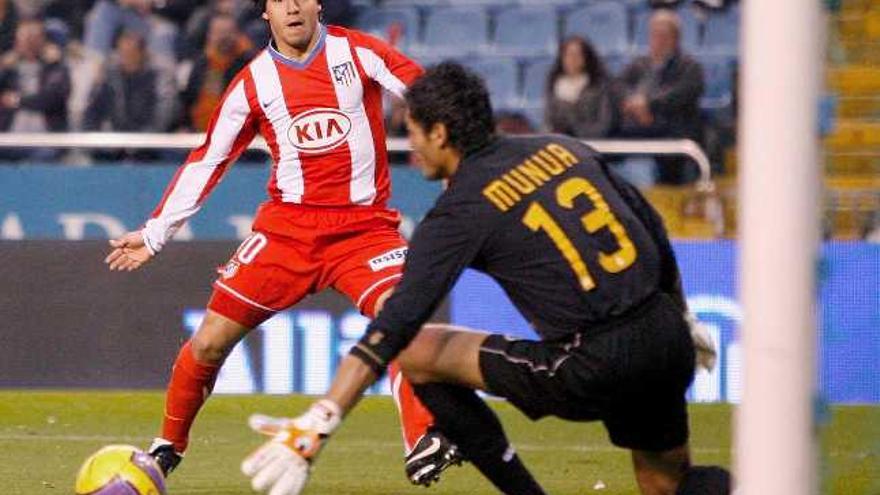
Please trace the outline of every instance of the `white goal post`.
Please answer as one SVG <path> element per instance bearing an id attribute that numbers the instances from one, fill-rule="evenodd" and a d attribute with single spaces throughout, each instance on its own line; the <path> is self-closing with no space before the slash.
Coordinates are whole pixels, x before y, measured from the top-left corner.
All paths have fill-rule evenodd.
<path id="1" fill-rule="evenodd" d="M 744 317 L 740 332 L 744 352 L 742 401 L 735 418 L 735 466 L 738 495 L 810 495 L 817 492 L 816 447 L 813 419 L 815 383 L 815 275 L 819 241 L 820 179 L 818 125 L 818 103 L 823 41 L 820 19 L 820 0 L 745 0 L 742 26 L 739 141 L 741 164 L 739 189 L 741 262 L 740 293 Z"/>

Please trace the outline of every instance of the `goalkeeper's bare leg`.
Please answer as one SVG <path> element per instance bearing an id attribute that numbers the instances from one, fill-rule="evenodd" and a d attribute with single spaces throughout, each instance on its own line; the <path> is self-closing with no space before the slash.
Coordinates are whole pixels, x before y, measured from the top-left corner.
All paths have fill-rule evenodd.
<path id="1" fill-rule="evenodd" d="M 486 456 L 483 446 L 491 442 L 485 439 L 471 445 L 468 438 L 474 435 L 485 435 L 467 424 L 477 417 L 486 417 L 479 422 L 485 426 L 493 423 L 487 412 L 478 413 L 476 402 L 481 402 L 471 389 L 488 390 L 484 370 L 480 365 L 480 353 L 485 350 L 486 335 L 446 325 L 429 324 L 424 326 L 419 334 L 399 358 L 404 371 L 412 380 L 420 397 L 436 415 L 437 422 L 462 449 L 463 453 L 500 489 L 508 493 L 540 493 L 538 487 L 521 464 L 507 470 L 492 456 Z M 729 473 L 722 468 L 711 466 L 691 466 L 688 443 L 676 447 L 659 451 L 631 450 L 636 480 L 643 495 L 725 495 L 730 493 L 731 482 Z M 486 429 L 501 432 L 493 434 L 499 446 L 506 441 L 499 425 Z M 455 413 L 460 404 L 468 410 L 466 414 Z M 518 490 L 507 490 L 508 486 L 529 486 Z M 472 457 L 472 452 L 480 452 L 481 461 Z M 511 485 L 514 476 L 520 476 L 520 480 Z M 513 366 L 523 366 L 523 362 L 517 363 L 513 360 Z"/>

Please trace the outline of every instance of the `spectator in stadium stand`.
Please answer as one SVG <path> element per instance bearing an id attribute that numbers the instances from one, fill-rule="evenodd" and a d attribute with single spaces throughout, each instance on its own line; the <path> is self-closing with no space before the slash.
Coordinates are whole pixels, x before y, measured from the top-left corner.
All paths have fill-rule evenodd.
<path id="1" fill-rule="evenodd" d="M 634 60 L 624 71 L 621 77 L 621 91 L 624 96 L 621 107 L 622 121 L 621 135 L 628 137 L 653 138 L 687 138 L 700 141 L 702 126 L 699 101 L 704 89 L 704 80 L 701 66 L 694 59 L 683 52 L 680 46 L 680 18 L 674 11 L 659 8 L 650 18 L 649 31 L 649 53 Z M 658 158 L 658 182 L 669 184 L 681 184 L 693 179 L 696 174 L 696 166 L 688 160 L 677 158 Z"/>
<path id="2" fill-rule="evenodd" d="M 346 26 L 350 26 L 354 19 L 355 12 L 350 0 L 335 0 L 324 3 L 324 10 L 322 14 L 322 21 L 328 24 Z"/>
<path id="3" fill-rule="evenodd" d="M 157 103 L 159 115 L 164 116 L 165 128 L 170 126 L 172 118 L 176 113 L 176 81 L 178 29 L 175 24 L 153 13 L 157 0 L 97 0 L 85 19 L 82 56 L 77 60 L 74 72 L 73 91 L 69 104 L 71 118 L 74 128 L 80 128 L 83 121 L 89 95 L 100 74 L 105 61 L 114 48 L 114 43 L 120 31 L 131 31 L 141 34 L 146 40 L 152 63 L 160 75 L 160 96 Z"/>
<path id="4" fill-rule="evenodd" d="M 535 130 L 527 117 L 522 112 L 507 110 L 503 110 L 496 113 L 494 117 L 496 125 L 495 129 L 498 134 L 505 135 L 523 135 L 535 133 Z"/>
<path id="5" fill-rule="evenodd" d="M 240 32 L 234 17 L 227 14 L 217 14 L 210 21 L 205 47 L 202 54 L 195 62 L 186 84 L 180 96 L 182 115 L 178 127 L 185 129 L 203 131 L 207 129 L 211 116 L 223 96 L 225 89 L 229 83 L 254 55 L 253 46 L 249 39 Z"/>
<path id="6" fill-rule="evenodd" d="M 616 127 L 618 120 L 618 114 L 612 88 L 604 66 L 596 51 L 588 41 L 578 36 L 571 36 L 562 42 L 554 65 L 548 75 L 545 102 L 545 122 L 549 131 L 581 138 L 599 138 L 608 136 Z"/>
<path id="7" fill-rule="evenodd" d="M 153 0 L 153 13 L 164 19 L 173 23 L 178 29 L 182 29 L 197 9 L 201 7 L 205 2 L 205 0 Z"/>
<path id="8" fill-rule="evenodd" d="M 405 122 L 406 107 L 403 101 L 389 98 L 384 102 L 387 109 L 385 123 L 386 132 L 389 137 L 405 137 L 407 134 Z"/>
<path id="9" fill-rule="evenodd" d="M 0 129 L 4 132 L 55 132 L 64 131 L 68 128 L 66 103 L 70 90 L 70 78 L 60 48 L 46 41 L 43 21 L 36 19 L 21 20 L 16 30 L 14 48 L 0 58 Z M 53 154 L 40 149 L 35 155 L 50 159 Z M 34 155 L 17 151 L 11 152 L 19 158 Z M 6 157 L 15 158 L 8 153 L 4 153 Z"/>
<path id="10" fill-rule="evenodd" d="M 15 37 L 15 32 L 18 21 L 18 13 L 14 1 L 10 0 L 0 0 L 0 53 L 4 53 L 13 48 Z"/>
<path id="11" fill-rule="evenodd" d="M 115 53 L 105 68 L 90 96 L 83 124 L 84 131 L 155 132 L 160 131 L 160 124 L 157 117 L 158 79 L 157 71 L 150 65 L 149 56 L 146 50 L 146 41 L 140 34 L 132 32 L 123 32 L 117 39 Z M 137 159 L 146 159 L 150 155 L 133 151 L 103 151 L 95 156 L 100 159 L 119 160 L 129 157 Z"/>
<path id="12" fill-rule="evenodd" d="M 61 20 L 69 29 L 70 39 L 81 40 L 83 36 L 84 22 L 87 14 L 94 5 L 95 0 L 50 0 L 45 6 L 42 11 L 43 17 L 47 19 L 51 18 Z"/>
<path id="13" fill-rule="evenodd" d="M 250 4 L 233 0 L 209 0 L 206 4 L 201 6 L 194 11 L 184 26 L 182 48 L 184 58 L 193 59 L 197 58 L 205 44 L 208 32 L 212 19 L 218 15 L 223 15 L 235 17 L 240 27 L 248 20 L 244 18 Z"/>
<path id="14" fill-rule="evenodd" d="M 113 48 L 113 43 L 119 31 L 124 30 L 139 32 L 147 39 L 150 53 L 164 62 L 176 60 L 176 45 L 177 29 L 174 24 L 153 14 L 153 0 L 98 0 L 88 15 L 85 25 L 84 42 L 85 47 L 93 52 L 103 56 L 108 55 Z"/>

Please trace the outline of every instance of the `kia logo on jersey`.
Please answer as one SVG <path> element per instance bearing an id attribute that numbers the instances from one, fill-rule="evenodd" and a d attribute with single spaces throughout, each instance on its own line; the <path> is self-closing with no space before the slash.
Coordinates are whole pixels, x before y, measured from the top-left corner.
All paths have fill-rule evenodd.
<path id="1" fill-rule="evenodd" d="M 295 148 L 301 152 L 308 153 L 315 153 L 327 151 L 337 147 L 345 141 L 352 128 L 352 123 L 348 116 L 339 110 L 327 108 L 318 108 L 299 114 L 293 121 L 288 133 L 288 137 Z"/>

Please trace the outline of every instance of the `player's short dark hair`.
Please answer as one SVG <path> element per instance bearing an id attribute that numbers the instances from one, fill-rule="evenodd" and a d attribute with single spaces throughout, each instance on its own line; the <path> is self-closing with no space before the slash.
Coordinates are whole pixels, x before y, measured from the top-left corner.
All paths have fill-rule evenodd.
<path id="1" fill-rule="evenodd" d="M 465 156 L 489 144 L 495 133 L 495 124 L 488 91 L 482 79 L 476 74 L 455 62 L 443 62 L 427 70 L 425 74 L 415 81 L 408 90 L 405 97 L 411 118 L 425 130 L 429 130 L 439 122 L 446 126 L 450 145 L 460 153 Z"/>
<path id="2" fill-rule="evenodd" d="M 260 14 L 261 13 L 265 11 L 267 0 L 252 0 L 252 1 Z M 321 4 L 323 3 L 323 0 L 318 0 L 318 3 Z"/>

